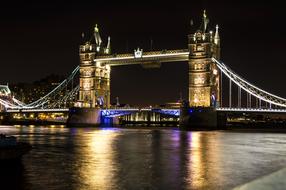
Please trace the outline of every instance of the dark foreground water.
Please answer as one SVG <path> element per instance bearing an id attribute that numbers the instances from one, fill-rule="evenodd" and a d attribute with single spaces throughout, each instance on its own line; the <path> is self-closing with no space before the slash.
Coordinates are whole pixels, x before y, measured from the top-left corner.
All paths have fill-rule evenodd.
<path id="1" fill-rule="evenodd" d="M 278 133 L 247 133 L 216 131 L 210 132 L 188 132 L 171 129 L 121 129 L 107 128 L 103 129 L 89 128 L 66 128 L 62 126 L 47 126 L 43 127 L 23 126 L 14 127 L 10 126 L 0 126 L 0 133 L 15 135 L 22 141 L 30 142 L 33 146 L 32 151 L 23 157 L 22 163 L 17 164 L 4 174 L 1 168 L 0 189 L 22 189 L 43 190 L 47 189 L 74 190 L 82 190 L 129 189 L 133 190 L 148 189 L 170 189 L 174 190 L 181 189 L 229 189 L 286 166 L 286 134 Z"/>

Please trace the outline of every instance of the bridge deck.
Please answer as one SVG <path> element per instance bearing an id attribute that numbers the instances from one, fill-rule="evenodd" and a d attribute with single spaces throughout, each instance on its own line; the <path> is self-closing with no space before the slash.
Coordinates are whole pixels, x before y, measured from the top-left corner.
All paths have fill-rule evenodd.
<path id="1" fill-rule="evenodd" d="M 138 112 L 142 111 L 159 112 L 175 115 L 179 115 L 180 111 L 179 109 L 163 109 L 141 108 L 143 109 L 135 108 L 127 108 L 125 109 L 104 109 L 100 110 L 105 114 L 108 114 L 118 112 Z M 251 112 L 270 113 L 286 113 L 286 109 L 269 109 L 249 108 L 234 108 L 222 107 L 220 108 L 216 108 L 217 111 L 222 112 Z M 48 112 L 68 112 L 69 110 L 68 108 L 60 109 L 61 108 L 57 109 L 12 109 L 5 111 L 8 113 L 21 113 L 19 112 L 26 113 Z"/>
<path id="2" fill-rule="evenodd" d="M 254 112 L 265 113 L 286 113 L 286 109 L 268 109 L 252 108 L 227 108 L 222 107 L 220 108 L 216 108 L 217 111 L 224 112 L 249 112 L 256 113 Z"/>
<path id="3" fill-rule="evenodd" d="M 67 108 L 63 108 L 65 109 L 22 109 L 8 110 L 5 112 L 10 113 L 35 113 L 50 112 L 48 113 L 57 112 L 67 112 L 70 110 Z"/>

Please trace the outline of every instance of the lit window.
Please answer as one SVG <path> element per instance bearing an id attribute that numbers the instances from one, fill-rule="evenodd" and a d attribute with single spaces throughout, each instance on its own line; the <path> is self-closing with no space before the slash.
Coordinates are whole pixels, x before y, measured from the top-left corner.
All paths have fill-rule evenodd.
<path id="1" fill-rule="evenodd" d="M 198 77 L 194 78 L 194 84 L 204 84 L 204 79 L 201 77 Z"/>
<path id="2" fill-rule="evenodd" d="M 197 46 L 197 51 L 204 51 L 204 47 L 202 46 Z"/>

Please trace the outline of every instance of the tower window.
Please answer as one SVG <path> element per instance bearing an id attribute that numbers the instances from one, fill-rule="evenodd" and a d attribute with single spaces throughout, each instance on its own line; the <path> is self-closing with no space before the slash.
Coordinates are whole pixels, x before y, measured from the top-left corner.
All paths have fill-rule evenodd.
<path id="1" fill-rule="evenodd" d="M 204 47 L 202 46 L 197 46 L 197 51 L 204 51 Z"/>

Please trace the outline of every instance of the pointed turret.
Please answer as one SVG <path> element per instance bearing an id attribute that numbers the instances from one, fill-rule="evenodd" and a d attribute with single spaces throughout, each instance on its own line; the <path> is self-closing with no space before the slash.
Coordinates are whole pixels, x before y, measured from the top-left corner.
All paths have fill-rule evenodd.
<path id="1" fill-rule="evenodd" d="M 111 46 L 110 37 L 109 35 L 108 40 L 107 46 L 105 50 L 105 54 L 110 54 L 111 52 Z"/>
<path id="2" fill-rule="evenodd" d="M 86 37 L 85 33 L 83 31 L 81 34 L 81 44 L 85 44 L 87 40 Z"/>
<path id="3" fill-rule="evenodd" d="M 208 19 L 206 14 L 206 10 L 204 10 L 203 15 L 202 21 L 201 25 L 199 29 L 202 33 L 206 33 L 208 24 L 209 23 L 209 19 Z"/>
<path id="4" fill-rule="evenodd" d="M 99 52 L 102 41 L 99 33 L 99 29 L 96 23 L 96 26 L 94 28 L 94 35 L 97 48 L 97 52 Z"/>
<path id="5" fill-rule="evenodd" d="M 220 46 L 220 42 L 219 31 L 218 32 L 219 27 L 220 26 L 216 25 L 216 30 L 214 38 L 214 43 L 218 46 Z"/>

